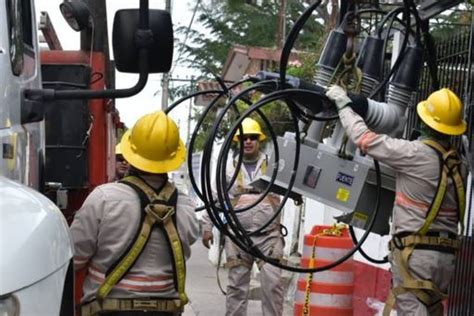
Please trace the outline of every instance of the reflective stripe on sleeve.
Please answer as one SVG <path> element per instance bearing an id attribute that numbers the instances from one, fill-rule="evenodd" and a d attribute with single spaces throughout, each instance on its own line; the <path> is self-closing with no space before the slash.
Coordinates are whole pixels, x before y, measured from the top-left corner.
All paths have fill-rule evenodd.
<path id="1" fill-rule="evenodd" d="M 364 133 L 357 142 L 357 145 L 360 149 L 362 151 L 365 153 L 367 153 L 369 147 L 374 139 L 378 136 L 376 133 L 369 131 L 368 131 Z"/>
<path id="2" fill-rule="evenodd" d="M 422 211 L 423 213 L 427 212 L 430 206 L 430 204 L 418 201 L 416 201 L 410 198 L 403 193 L 401 192 L 396 192 L 395 204 L 401 206 L 412 208 Z M 439 212 L 439 216 L 448 217 L 457 217 L 457 215 L 456 208 L 441 208 Z"/>
<path id="3" fill-rule="evenodd" d="M 74 256 L 74 264 L 76 267 L 77 268 L 81 268 L 85 266 L 88 262 L 89 260 L 90 259 L 86 257 Z"/>

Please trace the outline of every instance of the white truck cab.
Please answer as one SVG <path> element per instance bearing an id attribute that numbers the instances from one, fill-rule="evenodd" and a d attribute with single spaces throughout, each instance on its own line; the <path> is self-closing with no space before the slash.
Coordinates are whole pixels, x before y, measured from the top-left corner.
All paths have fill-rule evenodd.
<path id="1" fill-rule="evenodd" d="M 72 299 L 73 247 L 66 220 L 56 205 L 43 195 L 36 191 L 24 185 L 0 176 L 0 190 L 2 197 L 0 201 L 0 229 L 1 233 L 0 244 L 1 253 L 0 268 L 0 315 L 59 315 L 61 308 L 68 309 L 67 305 L 62 307 L 63 295 L 69 295 Z M 63 315 L 73 314 L 73 304 L 69 304 L 69 311 Z"/>
<path id="2" fill-rule="evenodd" d="M 139 80 L 133 88 L 118 90 L 113 89 L 95 90 L 67 90 L 43 89 L 42 85 L 38 38 L 35 17 L 34 0 L 0 0 L 0 316 L 75 315 L 74 286 L 73 245 L 66 220 L 58 207 L 42 193 L 44 187 L 45 141 L 45 103 L 57 100 L 104 98 L 108 99 L 131 96 L 141 91 L 147 81 L 148 73 L 170 71 L 173 48 L 173 36 L 171 18 L 167 11 L 148 9 L 148 1 L 140 1 L 140 10 L 122 10 L 116 14 L 114 26 L 114 37 L 120 40 L 114 50 L 117 69 L 125 72 L 140 73 Z M 67 5 L 73 7 L 73 1 Z"/>
<path id="3" fill-rule="evenodd" d="M 41 83 L 37 35 L 33 0 L 0 0 L 0 7 L 0 196 L 0 315 L 59 315 L 62 307 L 65 314 L 73 314 L 72 296 L 73 292 L 73 269 L 72 264 L 73 248 L 66 221 L 60 210 L 47 198 L 37 191 L 42 185 L 42 174 L 45 150 L 44 131 L 44 122 L 41 117 L 41 113 L 35 113 L 35 103 L 22 97 L 24 89 L 40 89 Z M 62 306 L 63 295 L 70 296 L 69 307 Z M 69 268 L 69 278 L 66 277 Z"/>

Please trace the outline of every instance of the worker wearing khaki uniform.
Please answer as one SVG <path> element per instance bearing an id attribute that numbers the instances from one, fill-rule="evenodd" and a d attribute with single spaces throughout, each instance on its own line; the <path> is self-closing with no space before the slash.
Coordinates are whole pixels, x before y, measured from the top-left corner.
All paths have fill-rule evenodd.
<path id="1" fill-rule="evenodd" d="M 123 157 L 120 143 L 118 143 L 115 148 L 115 180 L 119 180 L 128 175 L 128 173 L 130 166 L 126 160 Z"/>
<path id="2" fill-rule="evenodd" d="M 87 268 L 87 275 L 83 286 L 82 309 L 82 316 L 95 315 L 179 315 L 188 300 L 184 291 L 185 269 L 184 262 L 190 255 L 190 245 L 194 243 L 199 235 L 199 229 L 194 212 L 195 207 L 190 199 L 179 191 L 168 181 L 167 172 L 177 169 L 185 159 L 186 151 L 183 143 L 179 138 L 178 126 L 162 111 L 146 115 L 137 121 L 134 127 L 123 136 L 121 146 L 123 156 L 131 164 L 130 175 L 119 182 L 105 184 L 96 188 L 88 197 L 74 219 L 71 229 L 75 250 L 74 262 L 76 269 Z"/>
<path id="3" fill-rule="evenodd" d="M 258 122 L 250 118 L 245 118 L 242 123 L 243 127 L 243 163 L 233 186 L 229 192 L 236 210 L 252 205 L 260 197 L 260 193 L 250 186 L 251 182 L 263 175 L 267 166 L 267 157 L 259 150 L 261 142 L 265 137 Z M 229 269 L 226 299 L 226 316 L 240 316 L 247 315 L 248 295 L 252 268 L 255 258 L 233 244 L 230 238 L 226 237 L 225 242 L 226 261 Z M 281 269 L 257 259 L 257 265 L 260 270 L 260 278 L 262 298 L 262 310 L 264 316 L 277 316 L 282 314 L 283 308 L 283 286 L 281 278 Z M 236 213 L 237 218 L 244 229 L 248 232 L 252 232 L 258 229 L 274 215 L 280 200 L 276 195 L 270 194 L 252 209 Z M 283 239 L 281 234 L 279 217 L 270 224 L 270 225 L 251 237 L 254 243 L 265 255 L 280 260 L 283 254 Z M 212 224 L 207 213 L 203 218 L 203 243 L 208 248 L 213 239 Z M 234 173 L 237 162 L 233 161 L 227 168 L 229 180 Z M 240 136 L 238 130 L 233 140 L 237 142 Z"/>
<path id="4" fill-rule="evenodd" d="M 414 141 L 392 138 L 386 135 L 377 134 L 369 130 L 361 117 L 351 109 L 352 104 L 345 91 L 340 86 L 332 86 L 326 95 L 336 103 L 341 123 L 350 137 L 362 152 L 392 167 L 396 173 L 396 195 L 393 209 L 391 233 L 393 238 L 390 244 L 390 258 L 392 273 L 392 291 L 386 304 L 384 315 L 388 315 L 392 306 L 396 302 L 397 314 L 403 316 L 443 315 L 443 307 L 441 302 L 446 296 L 447 289 L 455 269 L 455 252 L 458 246 L 457 238 L 459 221 L 463 221 L 464 203 L 464 187 L 460 172 L 461 167 L 457 152 L 453 150 L 449 142 L 450 135 L 461 135 L 466 129 L 466 123 L 462 118 L 462 103 L 456 95 L 448 89 L 442 89 L 431 94 L 426 101 L 420 102 L 416 108 L 422 123 L 422 136 Z M 446 188 L 445 196 L 438 196 L 438 187 L 443 169 L 446 168 L 447 182 L 439 186 Z"/>

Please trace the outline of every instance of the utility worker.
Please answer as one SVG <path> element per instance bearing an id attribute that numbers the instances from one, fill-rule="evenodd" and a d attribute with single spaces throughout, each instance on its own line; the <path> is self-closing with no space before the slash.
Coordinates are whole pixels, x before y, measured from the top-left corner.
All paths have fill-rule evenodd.
<path id="1" fill-rule="evenodd" d="M 254 180 L 265 174 L 267 165 L 267 156 L 260 151 L 260 144 L 266 138 L 258 122 L 250 118 L 245 118 L 242 123 L 243 135 L 238 130 L 232 141 L 238 142 L 242 137 L 243 145 L 243 162 L 234 185 L 229 192 L 235 209 L 242 208 L 252 204 L 259 198 L 260 192 L 248 185 Z M 247 315 L 248 295 L 252 268 L 255 258 L 241 249 L 226 236 L 225 241 L 226 265 L 229 269 L 228 274 L 228 284 L 226 293 L 226 316 L 240 316 Z M 257 265 L 260 270 L 260 276 L 262 299 L 262 310 L 264 316 L 275 316 L 282 315 L 283 305 L 283 286 L 281 276 L 281 269 L 257 259 Z M 270 194 L 255 207 L 235 214 L 244 228 L 249 232 L 255 231 L 268 221 L 275 212 L 279 202 L 278 196 Z M 277 219 L 260 233 L 251 236 L 256 246 L 267 256 L 280 260 L 283 254 L 283 241 L 279 219 Z M 213 240 L 212 225 L 209 217 L 206 213 L 203 217 L 203 231 L 202 242 L 208 249 Z M 232 159 L 227 170 L 230 179 L 234 173 L 237 161 Z"/>
<path id="2" fill-rule="evenodd" d="M 116 145 L 115 152 L 115 163 L 116 177 L 115 175 L 116 180 L 119 180 L 125 177 L 128 173 L 130 167 L 129 163 L 125 160 L 122 154 L 121 146 L 121 142 Z"/>
<path id="3" fill-rule="evenodd" d="M 184 287 L 185 279 L 185 261 L 190 255 L 190 246 L 199 236 L 199 229 L 194 210 L 195 206 L 191 199 L 179 192 L 168 179 L 167 173 L 177 169 L 185 161 L 186 151 L 175 122 L 163 112 L 159 111 L 141 117 L 131 129 L 124 134 L 121 143 L 122 155 L 131 164 L 130 175 L 117 182 L 105 184 L 95 188 L 87 198 L 73 221 L 71 229 L 75 250 L 74 263 L 77 270 L 87 266 L 88 272 L 83 285 L 82 316 L 97 315 L 121 316 L 126 315 L 180 315 L 187 300 Z"/>
<path id="4" fill-rule="evenodd" d="M 393 209 L 391 230 L 392 238 L 389 244 L 392 275 L 392 290 L 386 303 L 384 315 L 388 315 L 396 302 L 397 315 L 414 315 L 418 316 L 431 315 L 443 315 L 442 300 L 447 297 L 446 293 L 455 268 L 455 253 L 458 247 L 458 223 L 463 221 L 465 205 L 465 192 L 460 170 L 462 166 L 459 155 L 449 142 L 450 136 L 463 134 L 466 129 L 466 122 L 462 119 L 463 111 L 462 101 L 450 90 L 445 88 L 432 93 L 428 98 L 417 105 L 417 112 L 421 122 L 421 137 L 414 141 L 392 138 L 386 135 L 377 134 L 369 130 L 361 117 L 353 111 L 351 101 L 344 90 L 338 86 L 333 86 L 325 93 L 337 106 L 340 120 L 348 135 L 362 152 L 392 167 L 396 173 L 396 195 Z"/>

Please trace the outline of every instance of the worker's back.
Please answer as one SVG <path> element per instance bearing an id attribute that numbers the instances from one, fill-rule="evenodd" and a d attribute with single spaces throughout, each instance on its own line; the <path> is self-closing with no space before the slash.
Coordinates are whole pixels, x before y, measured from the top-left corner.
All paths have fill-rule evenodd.
<path id="1" fill-rule="evenodd" d="M 94 298 L 98 288 L 104 281 L 106 272 L 126 250 L 134 238 L 141 225 L 141 214 L 140 201 L 136 192 L 126 184 L 118 183 L 109 183 L 96 188 L 87 199 L 82 208 L 78 212 L 71 228 L 76 248 L 75 264 L 81 267 L 81 257 L 85 265 L 89 253 L 94 252 L 89 264 L 87 277 L 84 286 L 84 295 L 81 301 L 86 302 Z M 162 230 L 154 227 L 148 242 L 138 260 L 124 277 L 113 289 L 109 295 L 110 298 L 145 297 L 165 297 L 169 298 L 178 296 L 174 282 L 171 250 Z M 176 223 L 185 258 L 190 258 L 190 245 L 198 238 L 198 224 L 195 219 L 193 202 L 185 195 L 179 193 L 176 208 Z M 147 182 L 154 186 L 152 175 Z M 95 242 L 90 236 L 97 236 Z M 87 237 L 81 242 L 82 237 Z"/>
<path id="2" fill-rule="evenodd" d="M 408 142 L 406 140 L 397 154 L 388 159 L 380 160 L 387 163 L 397 171 L 396 182 L 396 194 L 394 206 L 392 231 L 393 233 L 406 232 L 415 232 L 421 228 L 426 219 L 426 213 L 429 208 L 437 190 L 438 185 L 440 178 L 440 161 L 437 153 L 427 145 L 419 141 Z M 454 186 L 450 178 L 449 180 L 448 189 L 443 203 L 437 217 L 430 227 L 430 230 L 439 231 L 447 231 L 457 235 L 458 212 Z"/>

